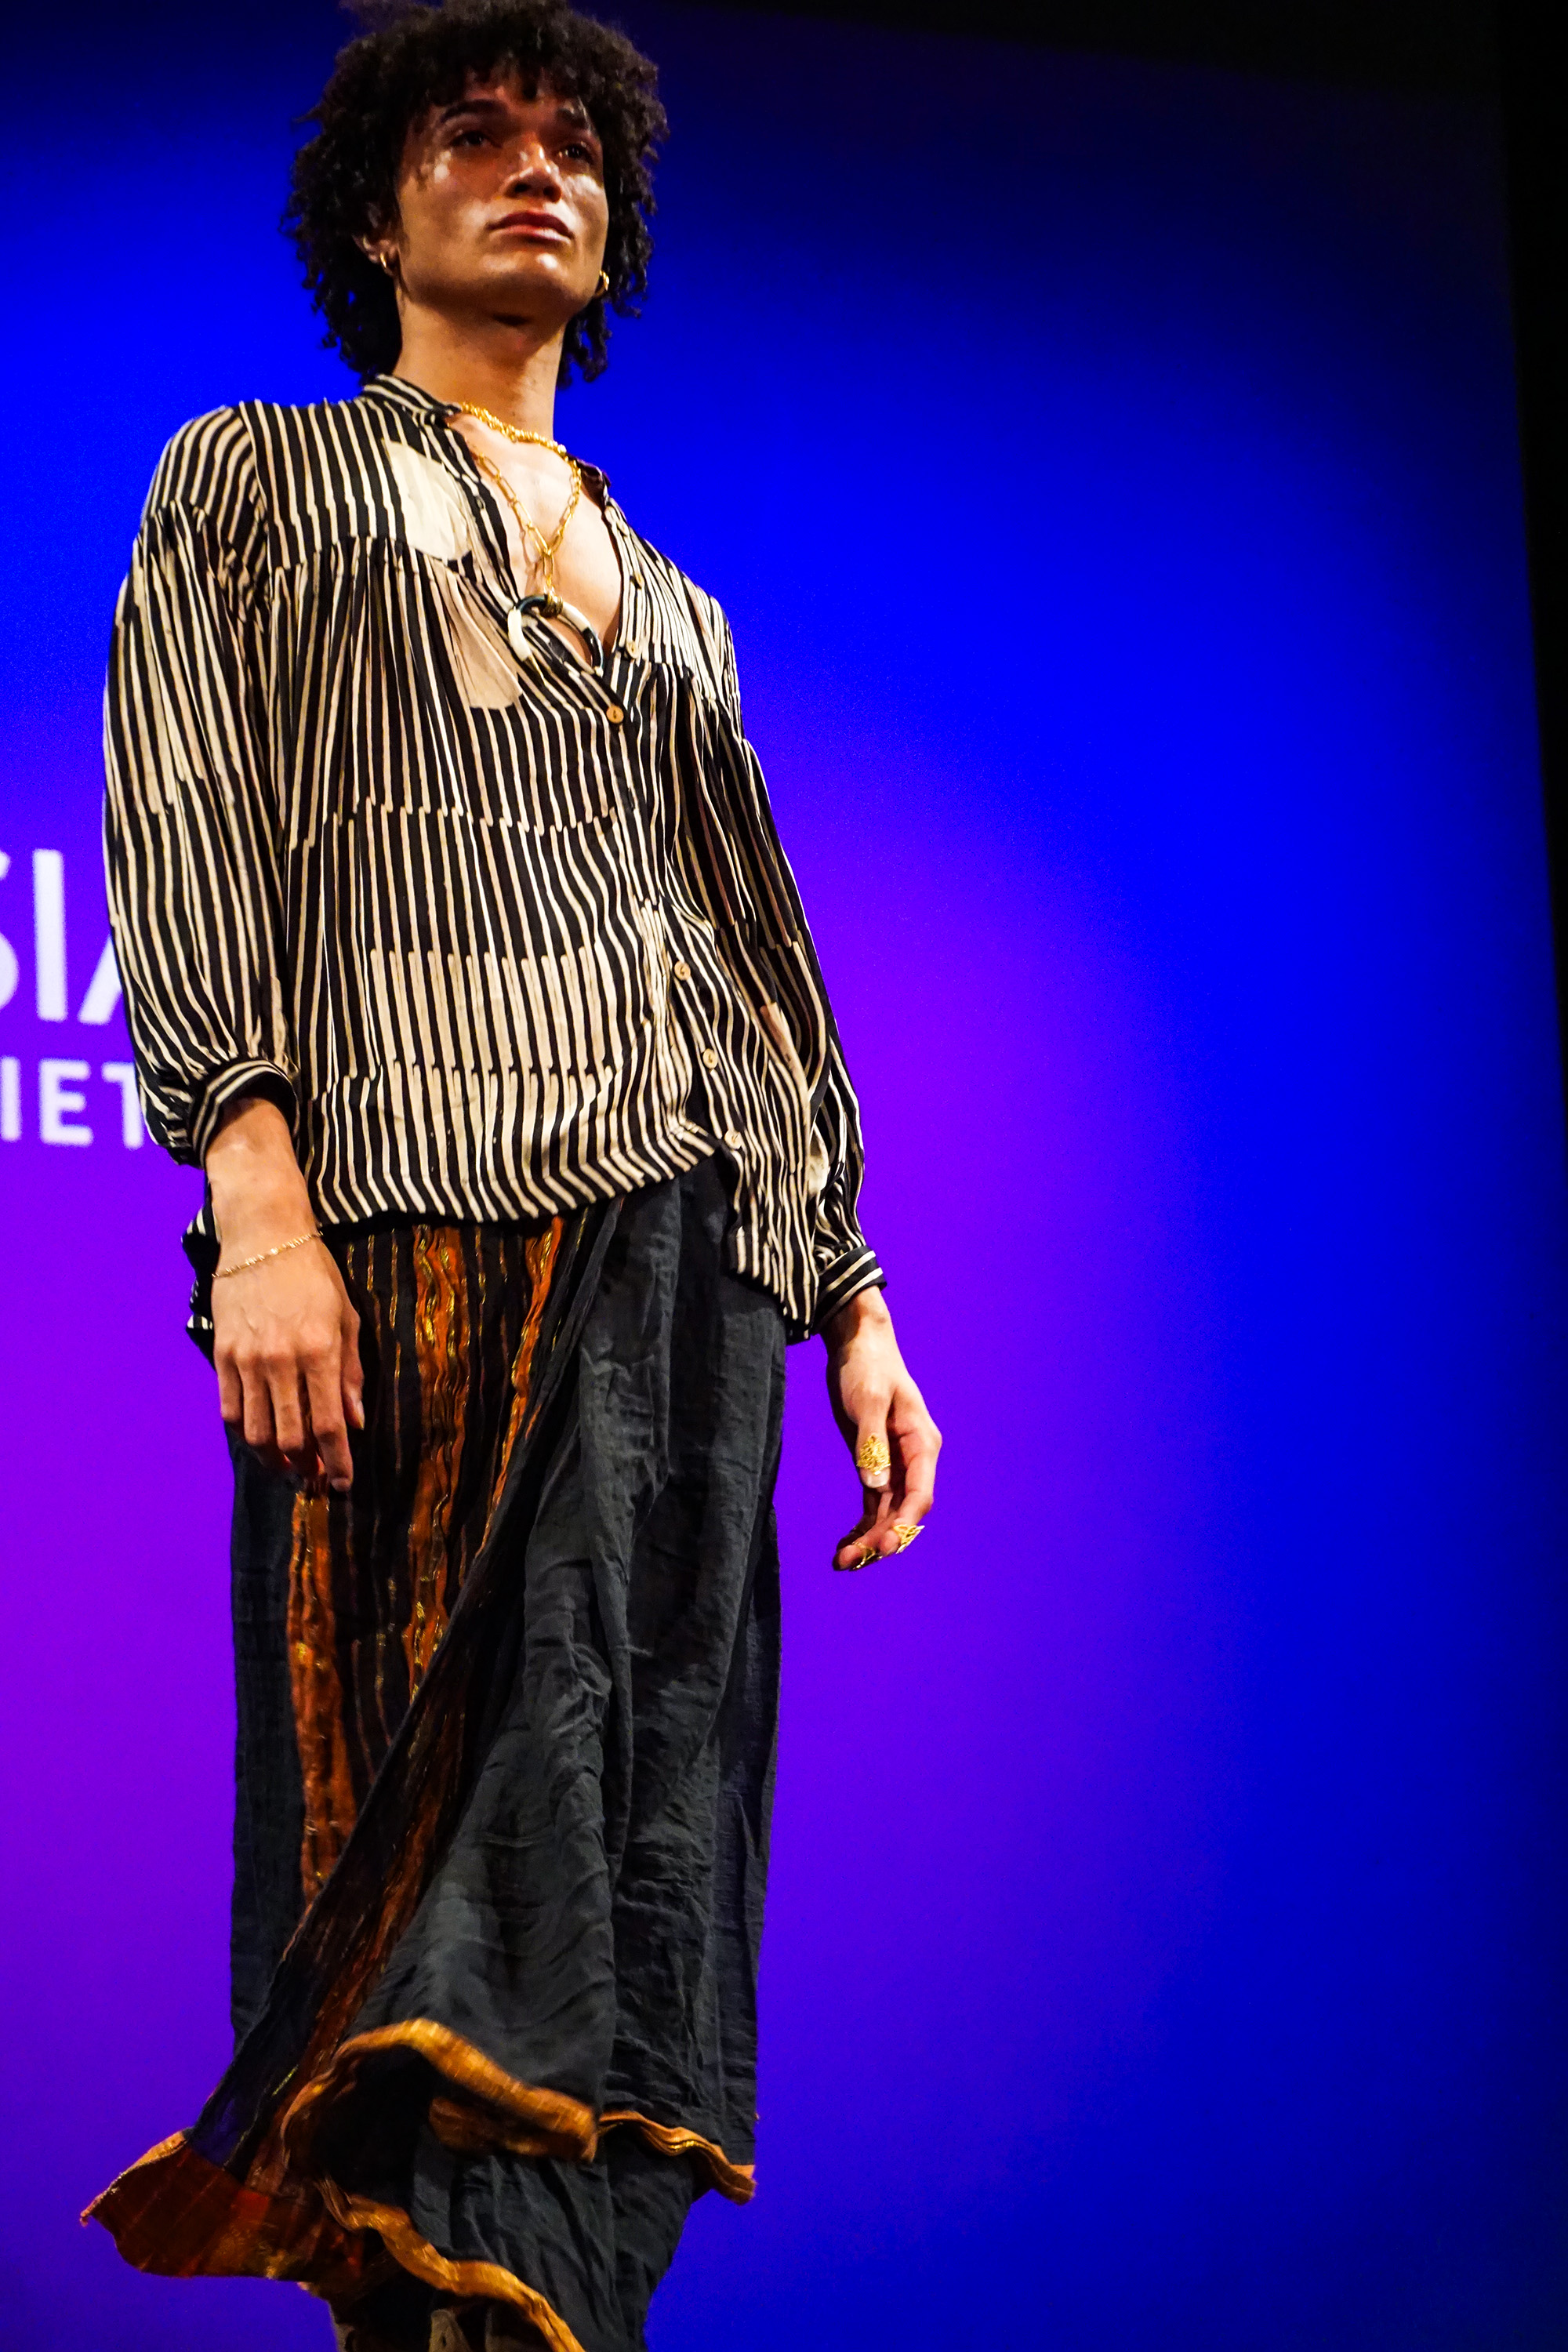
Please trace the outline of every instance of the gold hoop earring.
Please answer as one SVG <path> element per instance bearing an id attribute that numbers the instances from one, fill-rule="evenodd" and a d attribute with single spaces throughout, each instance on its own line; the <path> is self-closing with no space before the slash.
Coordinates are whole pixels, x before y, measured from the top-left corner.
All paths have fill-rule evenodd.
<path id="1" fill-rule="evenodd" d="M 595 299 L 602 299 L 608 293 L 610 287 L 610 280 L 607 271 L 602 268 L 600 272 L 595 292 Z"/>
<path id="2" fill-rule="evenodd" d="M 381 249 L 374 257 L 388 277 L 395 279 L 396 267 L 394 257 L 385 251 Z"/>

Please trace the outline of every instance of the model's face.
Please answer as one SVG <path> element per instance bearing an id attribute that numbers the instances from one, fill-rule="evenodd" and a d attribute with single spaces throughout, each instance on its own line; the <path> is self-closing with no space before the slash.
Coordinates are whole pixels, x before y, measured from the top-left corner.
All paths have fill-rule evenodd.
<path id="1" fill-rule="evenodd" d="M 593 299 L 608 231 L 601 144 L 583 106 L 541 84 L 532 99 L 510 78 L 470 85 L 458 100 L 433 110 L 409 132 L 397 186 L 398 222 L 379 244 L 395 252 L 399 278 L 408 299 L 437 310 L 470 308 L 538 325 L 564 324 Z"/>

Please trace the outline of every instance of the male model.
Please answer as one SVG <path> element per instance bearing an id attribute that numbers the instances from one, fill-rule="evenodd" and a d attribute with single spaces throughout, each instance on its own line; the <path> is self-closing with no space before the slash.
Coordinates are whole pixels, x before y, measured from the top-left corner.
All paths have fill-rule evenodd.
<path id="1" fill-rule="evenodd" d="M 234 1589 L 238 1697 L 233 2064 L 195 2127 L 146 2156 L 94 2206 L 132 2262 L 160 2272 L 260 2273 L 310 2285 L 357 2352 L 549 2344 L 555 2352 L 632 2352 L 696 2194 L 751 2195 L 757 1959 L 766 1870 L 778 1671 L 778 1575 L 773 1517 L 786 1339 L 824 1334 L 834 1407 L 859 1465 L 864 1508 L 836 1564 L 857 1568 L 912 1540 L 929 1507 L 939 1438 L 901 1360 L 857 1212 L 858 1119 L 816 959 L 741 720 L 730 632 L 719 607 L 631 529 L 600 475 L 554 439 L 557 383 L 604 365 L 607 303 L 628 307 L 647 280 L 648 164 L 663 123 L 651 66 L 623 38 L 554 0 L 461 0 L 401 14 L 342 54 L 297 164 L 292 226 L 318 304 L 363 389 L 343 404 L 226 408 L 178 433 L 158 468 L 117 618 L 108 697 L 108 856 L 114 925 L 149 1127 L 207 1176 L 193 1328 L 212 1351 L 235 1457 Z"/>

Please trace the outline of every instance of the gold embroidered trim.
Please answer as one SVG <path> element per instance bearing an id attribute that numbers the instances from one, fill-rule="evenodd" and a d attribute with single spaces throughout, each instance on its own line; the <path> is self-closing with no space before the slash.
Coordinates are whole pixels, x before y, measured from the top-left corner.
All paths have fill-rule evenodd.
<path id="1" fill-rule="evenodd" d="M 342 1690 L 338 1670 L 331 1533 L 331 1499 L 324 1485 L 312 1484 L 298 1492 L 293 1506 L 293 1540 L 288 1577 L 287 1634 L 293 1711 L 303 1787 L 303 1828 L 300 1860 L 301 1894 L 308 1906 L 331 1871 L 353 1826 L 357 1809 L 350 1767 Z"/>
<path id="2" fill-rule="evenodd" d="M 515 1443 L 527 1419 L 533 1396 L 532 1370 L 545 1309 L 551 1294 L 552 1275 L 564 1228 L 563 1220 L 556 1218 L 543 1232 L 525 1242 L 523 1255 L 530 1284 L 530 1303 L 511 1369 L 512 1402 L 491 1496 L 491 1513 L 500 1502 Z"/>
<path id="3" fill-rule="evenodd" d="M 123 2259 L 142 2272 L 166 2276 L 258 2276 L 296 2282 L 331 2300 L 347 2301 L 391 2273 L 395 2263 L 374 2238 L 345 2234 L 312 2189 L 302 2197 L 277 2197 L 243 2183 L 203 2157 L 179 2134 L 151 2149 L 112 2182 L 83 2212 L 82 2221 L 97 2221 L 110 2231 Z"/>
<path id="4" fill-rule="evenodd" d="M 510 2126 L 541 2144 L 526 2152 L 586 2160 L 595 2154 L 597 2135 L 591 2108 L 568 2095 L 518 2081 L 460 2036 L 428 2020 L 413 2020 L 355 2035 L 341 2045 L 324 2069 L 300 2091 L 282 2119 L 280 2136 L 289 2164 L 308 2172 L 310 2148 L 325 2103 L 347 2095 L 365 2061 L 389 2049 L 413 2050 L 481 2106 L 499 2116 L 500 2127 L 470 2146 L 495 2145 Z M 442 2105 L 449 2116 L 460 2103 L 443 2100 Z M 475 2124 L 481 2131 L 486 2118 L 474 2116 Z M 463 2105 L 464 2115 L 473 2116 L 473 2109 Z"/>
<path id="5" fill-rule="evenodd" d="M 82 2225 L 98 2216 L 98 2209 L 121 2192 L 125 2185 L 147 2168 L 164 2163 L 185 2147 L 185 2135 L 182 2130 L 155 2145 L 114 2178 L 81 2212 L 79 2218 Z"/>
<path id="6" fill-rule="evenodd" d="M 481 2261 L 454 2261 L 443 2255 L 415 2230 L 406 2214 L 400 2209 L 346 2195 L 330 2182 L 322 2182 L 322 2196 L 335 2220 L 345 2231 L 374 2231 L 392 2252 L 402 2269 L 444 2291 L 464 2297 L 503 2302 L 521 2309 L 553 2352 L 584 2352 L 582 2345 L 542 2294 L 500 2265 Z"/>
<path id="7" fill-rule="evenodd" d="M 530 2158 L 547 2158 L 557 2152 L 556 2144 L 547 2136 L 523 2126 L 500 2126 L 492 2114 L 479 2111 L 458 2101 L 436 2098 L 431 2101 L 426 2118 L 434 2135 L 442 2145 L 456 2154 L 475 2154 L 498 2149 Z"/>
<path id="8" fill-rule="evenodd" d="M 321 2182 L 309 2203 L 263 2197 L 199 2155 L 181 2134 L 155 2147 L 110 2184 L 82 2215 L 110 2227 L 122 2256 L 135 2267 L 170 2276 L 253 2275 L 296 2281 L 336 2305 L 347 2305 L 397 2268 L 458 2296 L 504 2302 L 522 2311 L 553 2352 L 583 2352 L 582 2345 L 542 2294 L 498 2264 L 449 2260 L 420 2235 L 401 2209 L 347 2195 L 331 2181 Z"/>
<path id="9" fill-rule="evenodd" d="M 625 2123 L 636 2126 L 648 2144 L 663 2154 L 696 2153 L 706 2161 L 714 2186 L 731 2201 L 742 2204 L 750 2201 L 755 2193 L 754 2166 L 738 2166 L 731 2162 L 717 2145 L 685 2127 L 661 2126 L 634 2109 L 607 2112 L 600 2119 L 601 2132 Z"/>
<path id="10" fill-rule="evenodd" d="M 422 1681 L 448 1621 L 449 1523 L 466 1433 L 468 1391 L 468 1307 L 461 1235 L 455 1228 L 417 1225 L 412 1230 L 415 1286 L 414 1326 L 421 1416 L 418 1469 L 406 1545 L 411 1583 L 410 1612 L 404 1634 L 411 1697 Z"/>

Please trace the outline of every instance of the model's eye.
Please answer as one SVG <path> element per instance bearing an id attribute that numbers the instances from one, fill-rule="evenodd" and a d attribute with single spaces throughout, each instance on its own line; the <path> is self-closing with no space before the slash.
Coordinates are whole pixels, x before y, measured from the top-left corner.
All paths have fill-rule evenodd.
<path id="1" fill-rule="evenodd" d="M 470 127 L 454 132 L 449 142 L 453 147 L 487 143 L 486 132 L 476 127 Z"/>
<path id="2" fill-rule="evenodd" d="M 593 166 L 596 160 L 593 150 L 585 142 L 573 142 L 567 143 L 563 151 L 563 154 L 571 158 L 583 161 Z"/>

